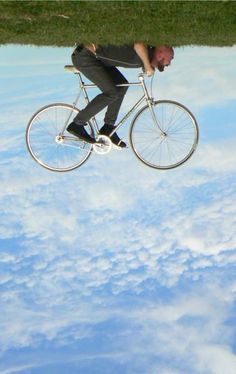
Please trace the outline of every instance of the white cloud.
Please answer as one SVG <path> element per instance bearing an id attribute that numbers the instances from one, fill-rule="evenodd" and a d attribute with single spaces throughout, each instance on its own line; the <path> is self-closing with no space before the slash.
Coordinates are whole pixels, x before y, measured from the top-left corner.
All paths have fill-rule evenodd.
<path id="1" fill-rule="evenodd" d="M 232 139 L 222 140 L 217 142 L 200 145 L 197 151 L 197 157 L 193 157 L 192 163 L 194 167 L 203 168 L 209 172 L 222 173 L 226 173 L 231 171 L 234 172 L 236 171 L 236 158 L 235 139 L 236 141 L 235 135 Z"/>
<path id="2" fill-rule="evenodd" d="M 232 351 L 226 346 L 222 345 L 223 346 L 217 345 L 203 345 L 197 349 L 196 355 L 198 371 L 200 372 L 203 371 L 214 374 L 221 374 L 226 371 L 228 374 L 233 374 L 236 369 L 236 358 Z"/>
<path id="3" fill-rule="evenodd" d="M 107 354 L 113 362 L 122 362 L 129 372 L 135 372 L 135 367 L 150 372 L 168 373 L 175 372 L 187 373 L 192 372 L 198 374 L 207 373 L 211 374 L 220 373 L 225 364 L 228 373 L 233 373 L 235 366 L 235 358 L 230 347 L 233 332 L 231 326 L 227 324 L 234 298 L 230 287 L 217 284 L 211 277 L 211 284 L 203 277 L 202 281 L 191 285 L 188 290 L 172 288 L 171 299 L 156 295 L 152 298 L 146 299 L 142 296 L 133 297 L 133 304 L 126 304 L 126 297 L 115 298 L 107 297 L 105 308 L 102 296 L 94 292 L 88 303 L 83 303 L 81 299 L 74 295 L 73 300 L 66 304 L 55 295 L 51 303 L 41 303 L 39 298 L 37 310 L 29 310 L 16 296 L 10 303 L 8 299 L 6 310 L 10 322 L 6 324 L 2 315 L 1 320 L 7 328 L 8 334 L 2 337 L 2 347 L 17 347 L 31 345 L 35 350 L 43 337 L 49 342 L 57 341 L 57 346 L 67 344 L 68 339 L 75 341 L 91 338 L 95 340 L 102 334 Z M 103 321 L 104 325 L 109 320 L 120 321 L 121 327 L 117 333 L 110 329 L 96 332 L 96 325 Z M 54 358 L 49 355 L 45 363 L 67 363 L 74 359 L 66 356 Z M 103 355 L 94 353 L 97 359 L 102 359 Z M 17 307 L 18 313 L 17 318 L 12 318 Z M 82 359 L 91 359 L 90 355 L 85 355 Z M 212 359 L 218 351 L 217 359 Z M 88 328 L 80 329 L 83 324 Z M 114 344 L 109 346 L 111 338 Z M 62 303 L 58 310 L 58 302 Z M 96 346 L 96 352 L 100 348 Z M 121 302 L 125 304 L 121 306 Z"/>
<path id="4" fill-rule="evenodd" d="M 132 355 L 133 359 L 139 360 L 139 355 L 145 348 L 145 356 L 152 357 L 152 363 L 155 356 L 157 361 L 165 362 L 163 372 L 166 370 L 179 369 L 183 372 L 204 373 L 222 373 L 223 366 L 227 367 L 227 372 L 233 373 L 236 367 L 235 356 L 227 343 L 232 337 L 232 331 L 230 326 L 226 327 L 225 322 L 227 318 L 230 304 L 222 302 L 222 296 L 228 291 L 219 289 L 213 284 L 211 288 L 206 284 L 203 292 L 203 283 L 202 287 L 198 289 L 194 287 L 191 292 L 181 290 L 182 295 L 177 296 L 172 293 L 171 301 L 165 302 L 155 302 L 150 301 L 139 311 L 131 310 L 129 314 L 130 321 L 133 319 L 139 328 L 139 333 L 133 337 L 132 343 L 129 342 L 132 347 Z M 157 363 L 155 372 L 162 372 L 162 365 Z M 220 352 L 216 359 L 216 352 Z M 146 340 L 150 343 L 145 344 Z"/>

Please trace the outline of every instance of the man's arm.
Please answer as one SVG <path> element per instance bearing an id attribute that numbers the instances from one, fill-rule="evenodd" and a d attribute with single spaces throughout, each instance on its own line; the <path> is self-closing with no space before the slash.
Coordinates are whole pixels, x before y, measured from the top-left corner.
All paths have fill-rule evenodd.
<path id="1" fill-rule="evenodd" d="M 149 59 L 148 50 L 147 46 L 143 43 L 141 43 L 137 42 L 139 43 L 134 43 L 134 49 L 135 51 L 142 61 L 143 62 L 145 71 L 149 77 L 150 76 L 153 75 L 155 71 L 151 65 Z"/>

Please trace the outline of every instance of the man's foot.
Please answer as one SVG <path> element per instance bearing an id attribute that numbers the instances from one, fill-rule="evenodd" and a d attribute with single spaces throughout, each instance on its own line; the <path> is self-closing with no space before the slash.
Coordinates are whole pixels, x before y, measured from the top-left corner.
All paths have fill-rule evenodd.
<path id="1" fill-rule="evenodd" d="M 88 143 L 94 144 L 96 142 L 95 139 L 88 134 L 83 125 L 79 125 L 74 122 L 73 122 L 69 124 L 66 130 L 70 133 L 76 136 L 82 140 Z"/>
<path id="2" fill-rule="evenodd" d="M 127 147 L 126 143 L 122 141 L 119 137 L 116 132 L 111 136 L 111 140 L 113 144 L 119 148 L 123 148 Z M 109 136 L 112 131 L 114 130 L 115 126 L 107 124 L 103 124 L 105 125 L 100 129 L 99 134 Z"/>

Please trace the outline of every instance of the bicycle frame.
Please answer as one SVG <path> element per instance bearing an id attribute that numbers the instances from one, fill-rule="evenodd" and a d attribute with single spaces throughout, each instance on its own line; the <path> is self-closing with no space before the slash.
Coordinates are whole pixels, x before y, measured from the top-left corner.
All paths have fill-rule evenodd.
<path id="1" fill-rule="evenodd" d="M 153 109 L 152 104 L 154 100 L 149 95 L 145 82 L 144 77 L 144 73 L 140 73 L 138 77 L 139 82 L 120 84 L 117 85 L 117 87 L 124 87 L 141 86 L 143 90 L 143 95 L 132 107 L 124 116 L 118 123 L 115 128 L 108 137 L 111 137 L 115 131 L 123 125 L 123 124 L 134 111 L 145 101 L 149 107 L 152 117 L 157 126 L 161 132 L 162 135 L 165 136 L 165 134 L 160 127 L 157 120 Z M 89 98 L 87 93 L 87 89 L 92 88 L 97 88 L 96 84 L 85 84 L 82 79 L 81 73 L 79 72 L 74 73 L 78 76 L 79 80 L 80 88 L 82 92 L 86 103 L 89 104 Z M 92 116 L 91 121 L 98 134 L 99 129 L 96 118 Z M 77 105 L 81 92 L 79 92 L 73 104 L 74 109 Z M 70 117 L 67 121 L 63 130 L 63 134 L 65 130 L 69 121 Z"/>

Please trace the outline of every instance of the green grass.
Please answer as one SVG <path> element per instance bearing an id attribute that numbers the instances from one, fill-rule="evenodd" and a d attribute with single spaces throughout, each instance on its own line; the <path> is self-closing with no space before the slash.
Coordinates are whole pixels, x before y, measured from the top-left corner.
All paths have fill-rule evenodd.
<path id="1" fill-rule="evenodd" d="M 86 43 L 109 44 L 107 43 L 119 44 L 130 43 L 134 41 L 141 41 L 151 44 L 169 44 L 174 46 L 189 45 L 228 46 L 236 44 L 236 2 L 232 1 L 109 1 L 0 1 L 0 44 L 13 43 L 58 46 L 71 46 L 79 42 Z"/>

